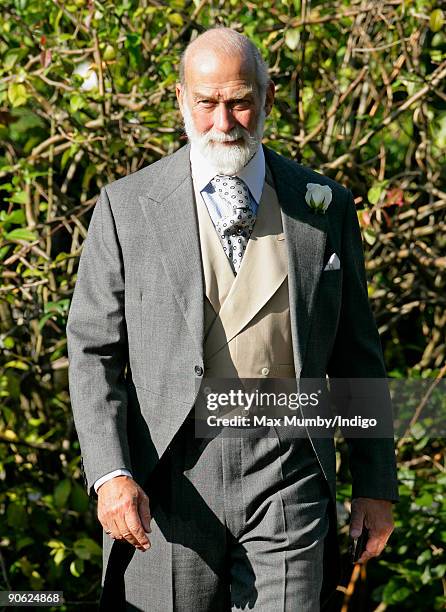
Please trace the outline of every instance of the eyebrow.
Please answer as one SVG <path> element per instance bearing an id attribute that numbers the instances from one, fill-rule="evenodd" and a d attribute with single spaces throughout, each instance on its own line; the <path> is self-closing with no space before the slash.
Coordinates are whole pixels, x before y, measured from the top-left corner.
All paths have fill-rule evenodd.
<path id="1" fill-rule="evenodd" d="M 253 94 L 253 88 L 247 88 L 242 90 L 241 90 L 233 95 L 230 99 L 226 100 L 226 102 L 241 100 Z M 215 100 L 216 98 L 211 94 L 206 93 L 202 92 L 195 92 L 193 95 L 193 100 L 195 101 L 198 99 Z"/>

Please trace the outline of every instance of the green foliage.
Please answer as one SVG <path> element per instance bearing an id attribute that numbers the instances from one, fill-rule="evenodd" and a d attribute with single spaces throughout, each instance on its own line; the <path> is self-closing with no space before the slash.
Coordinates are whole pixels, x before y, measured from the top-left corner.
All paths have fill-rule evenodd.
<path id="1" fill-rule="evenodd" d="M 415 456 L 413 442 L 400 440 L 398 444 L 399 465 L 398 474 L 400 485 L 400 502 L 396 505 L 394 514 L 395 530 L 388 543 L 385 555 L 378 563 L 370 567 L 369 588 L 371 599 L 377 607 L 380 602 L 392 610 L 443 610 L 445 602 L 443 588 L 446 565 L 444 559 L 444 545 L 446 534 L 446 499 L 444 495 L 446 476 L 444 469 L 444 447 L 439 441 L 426 439 L 423 443 L 423 456 Z M 339 502 L 343 502 L 349 500 L 350 488 L 340 486 L 338 493 Z M 342 528 L 345 547 L 347 544 L 347 527 Z M 341 445 L 341 453 L 345 455 L 346 449 Z"/>
<path id="2" fill-rule="evenodd" d="M 277 91 L 275 107 L 269 119 L 265 141 L 276 150 L 349 186 L 355 195 L 365 242 L 370 294 L 391 376 L 444 376 L 445 353 L 445 173 L 446 111 L 443 85 L 446 74 L 445 11 L 433 0 L 402 1 L 383 5 L 379 11 L 363 3 L 287 0 L 240 3 L 236 0 L 201 2 L 132 0 L 93 2 L 86 0 L 3 0 L 0 30 L 0 269 L 4 281 L 0 293 L 0 521 L 0 549 L 5 569 L 0 575 L 1 589 L 64 589 L 66 599 L 87 608 L 98 598 L 100 578 L 100 532 L 93 503 L 89 503 L 79 477 L 79 448 L 72 422 L 68 392 L 65 326 L 79 256 L 99 187 L 176 150 L 185 141 L 175 99 L 175 85 L 180 54 L 189 40 L 205 28 L 218 24 L 228 25 L 250 36 L 268 62 Z M 370 564 L 369 581 L 376 607 L 419 611 L 441 609 L 444 580 L 444 443 L 419 437 L 413 428 L 413 439 L 399 445 L 398 454 L 402 483 L 402 502 L 396 507 L 397 527 L 384 558 Z M 342 446 L 339 456 L 340 503 L 348 493 L 345 452 Z"/>
<path id="3" fill-rule="evenodd" d="M 401 483 L 400 492 L 401 499 L 396 520 L 396 533 L 400 532 L 401 539 L 395 538 L 389 548 L 387 559 L 380 561 L 382 565 L 392 577 L 386 584 L 376 589 L 374 596 L 376 601 L 383 601 L 388 604 L 398 604 L 399 608 L 409 610 L 425 608 L 426 601 L 430 602 L 430 609 L 443 609 L 444 601 L 441 585 L 446 570 L 443 549 L 445 539 L 446 511 L 446 499 L 444 495 L 444 487 L 446 483 L 446 476 L 441 466 L 435 464 L 437 459 L 441 459 L 438 444 L 434 444 L 424 447 L 424 457 L 416 471 L 404 466 L 399 468 L 399 478 Z M 399 455 L 411 457 L 412 449 L 410 445 L 403 445 Z"/>

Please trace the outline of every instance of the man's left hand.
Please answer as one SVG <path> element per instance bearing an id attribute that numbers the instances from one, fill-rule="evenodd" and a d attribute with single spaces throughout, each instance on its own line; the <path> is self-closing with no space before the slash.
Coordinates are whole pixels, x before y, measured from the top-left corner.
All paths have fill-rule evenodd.
<path id="1" fill-rule="evenodd" d="M 394 524 L 392 514 L 392 502 L 387 500 L 375 499 L 363 497 L 359 497 L 352 500 L 351 507 L 350 536 L 355 539 L 360 536 L 364 524 L 369 531 L 369 536 L 366 549 L 358 560 L 358 563 L 362 563 L 373 557 L 379 556 L 384 548 L 394 528 Z"/>

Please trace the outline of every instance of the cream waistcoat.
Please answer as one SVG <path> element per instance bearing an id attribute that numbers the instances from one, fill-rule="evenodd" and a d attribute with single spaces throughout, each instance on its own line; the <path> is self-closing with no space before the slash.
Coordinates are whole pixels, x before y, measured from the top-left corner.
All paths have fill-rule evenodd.
<path id="1" fill-rule="evenodd" d="M 237 275 L 233 272 L 202 198 L 196 201 L 201 251 L 204 270 L 205 292 L 205 316 L 204 354 L 205 376 L 211 378 L 244 378 L 295 377 L 289 310 L 288 282 L 287 278 L 288 262 L 279 204 L 275 190 L 265 181 L 254 228 Z"/>

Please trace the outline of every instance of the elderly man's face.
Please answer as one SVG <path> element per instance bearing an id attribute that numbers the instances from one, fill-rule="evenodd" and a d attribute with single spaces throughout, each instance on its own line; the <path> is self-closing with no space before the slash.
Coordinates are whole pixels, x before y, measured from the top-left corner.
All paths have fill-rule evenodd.
<path id="1" fill-rule="evenodd" d="M 275 90 L 271 83 L 267 90 L 265 101 L 261 100 L 257 89 L 254 64 L 240 56 L 229 56 L 200 49 L 188 56 L 185 73 L 186 87 L 185 91 L 178 84 L 177 95 L 189 139 L 209 160 L 220 173 L 234 174 L 246 164 L 255 152 L 260 144 L 263 133 L 264 121 L 271 108 Z"/>

